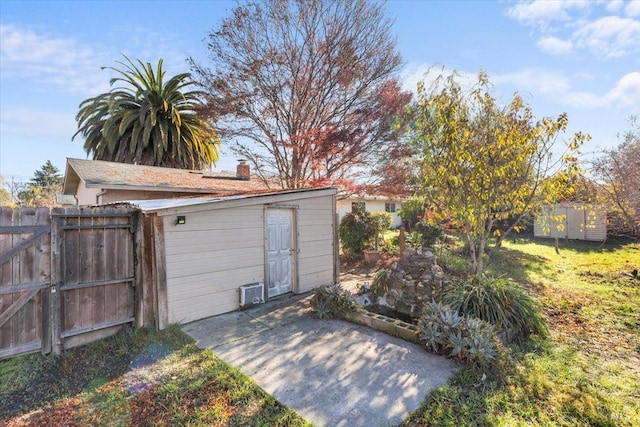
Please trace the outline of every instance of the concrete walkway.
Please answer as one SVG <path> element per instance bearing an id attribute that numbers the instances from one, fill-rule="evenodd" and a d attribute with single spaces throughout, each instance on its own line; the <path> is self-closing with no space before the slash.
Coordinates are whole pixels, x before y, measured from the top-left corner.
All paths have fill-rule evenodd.
<path id="1" fill-rule="evenodd" d="M 412 411 L 418 408 L 429 392 L 447 380 L 455 368 L 455 364 L 443 358 L 428 353 L 419 346 L 377 331 L 344 321 L 314 319 L 308 296 L 286 296 L 252 309 L 217 316 L 184 325 L 183 330 L 195 339 L 199 348 L 210 348 L 218 357 L 235 366 L 255 380 L 257 384 L 279 401 L 316 425 L 337 426 L 376 426 L 397 425 Z"/>

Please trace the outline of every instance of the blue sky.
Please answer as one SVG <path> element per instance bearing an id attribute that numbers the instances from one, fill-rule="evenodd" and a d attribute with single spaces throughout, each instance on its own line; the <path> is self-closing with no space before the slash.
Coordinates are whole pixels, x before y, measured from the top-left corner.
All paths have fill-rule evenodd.
<path id="1" fill-rule="evenodd" d="M 587 1 L 412 1 L 390 0 L 387 4 L 388 16 L 395 19 L 394 30 L 405 63 L 400 78 L 405 88 L 413 90 L 428 68 L 433 66 L 475 75 L 482 68 L 489 73 L 499 99 L 506 103 L 515 91 L 520 92 L 532 107 L 537 118 L 568 112 L 571 132 L 580 131 L 592 134 L 593 139 L 582 151 L 589 152 L 617 145 L 621 141 L 616 136 L 629 128 L 626 117 L 640 113 L 640 0 Z M 86 158 L 82 139 L 70 140 L 76 129 L 75 115 L 82 100 L 109 90 L 110 72 L 101 70 L 101 66 L 115 66 L 122 54 L 154 64 L 163 57 L 168 74 L 189 71 L 185 59 L 191 56 L 206 63 L 207 55 L 204 38 L 235 5 L 235 1 L 34 1 L 0 0 L 0 173 L 5 179 L 28 180 L 41 165 L 50 159 L 63 173 L 66 157 Z M 234 169 L 235 161 L 223 148 L 223 157 L 215 169 Z"/>

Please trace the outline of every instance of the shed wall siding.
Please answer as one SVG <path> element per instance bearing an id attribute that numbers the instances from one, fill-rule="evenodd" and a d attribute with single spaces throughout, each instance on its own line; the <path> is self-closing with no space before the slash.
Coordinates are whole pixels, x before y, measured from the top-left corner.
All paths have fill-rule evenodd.
<path id="1" fill-rule="evenodd" d="M 265 281 L 265 205 L 258 201 L 255 205 L 186 213 L 186 224 L 175 225 L 176 215 L 164 215 L 168 312 L 169 322 L 183 323 L 239 309 L 239 286 Z M 273 207 L 296 207 L 295 222 L 297 226 L 297 288 L 294 282 L 294 292 L 307 292 L 315 287 L 332 283 L 334 273 L 333 196 L 318 197 L 291 200 Z"/>
<path id="2" fill-rule="evenodd" d="M 164 216 L 165 234 L 165 249 L 167 268 L 167 292 L 169 321 L 183 323 L 237 309 L 239 305 L 238 289 L 241 285 L 263 281 L 264 273 L 263 238 L 264 229 L 263 209 L 261 205 L 232 209 L 227 209 L 186 214 L 186 224 L 176 225 L 174 216 Z"/>
<path id="3" fill-rule="evenodd" d="M 536 220 L 534 224 L 534 237 L 540 237 L 557 238 L 581 240 L 596 241 L 603 241 L 606 237 L 606 210 L 600 206 L 594 206 L 586 204 L 576 203 L 574 204 L 558 204 L 544 207 L 542 214 Z"/>
<path id="4" fill-rule="evenodd" d="M 299 205 L 298 212 L 298 242 L 299 246 L 298 261 L 298 292 L 303 293 L 311 290 L 316 287 L 331 284 L 333 280 L 334 266 L 333 258 L 334 250 L 334 213 L 333 198 L 328 196 L 291 202 Z"/>

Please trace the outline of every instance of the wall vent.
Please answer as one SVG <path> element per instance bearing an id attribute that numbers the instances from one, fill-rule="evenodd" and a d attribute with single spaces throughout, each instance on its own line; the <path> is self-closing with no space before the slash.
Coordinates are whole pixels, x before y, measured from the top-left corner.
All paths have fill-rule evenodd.
<path id="1" fill-rule="evenodd" d="M 240 286 L 240 306 L 243 307 L 249 306 L 265 302 L 264 301 L 264 284 L 261 282 L 252 284 Z"/>

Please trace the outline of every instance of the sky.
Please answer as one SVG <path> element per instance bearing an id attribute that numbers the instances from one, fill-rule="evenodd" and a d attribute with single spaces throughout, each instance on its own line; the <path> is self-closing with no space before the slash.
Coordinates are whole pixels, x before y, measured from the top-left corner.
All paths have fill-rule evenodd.
<path id="1" fill-rule="evenodd" d="M 472 77 L 482 69 L 489 74 L 499 101 L 506 105 L 516 91 L 522 95 L 538 118 L 568 113 L 569 128 L 565 138 L 578 131 L 589 133 L 593 139 L 582 148 L 588 154 L 615 147 L 621 142 L 619 135 L 631 128 L 627 120 L 630 114 L 640 114 L 640 0 L 603 0 L 565 1 L 543 0 L 507 1 L 453 1 L 389 0 L 386 5 L 388 17 L 394 20 L 393 28 L 404 63 L 399 78 L 404 88 L 413 91 L 428 69 L 454 70 Z M 235 6 L 235 1 L 184 0 L 180 1 L 106 1 L 0 0 L 0 174 L 5 180 L 26 181 L 49 159 L 63 174 L 67 157 L 86 158 L 81 137 L 72 138 L 77 129 L 75 118 L 80 102 L 109 90 L 112 73 L 101 66 L 117 66 L 123 55 L 154 64 L 162 57 L 168 76 L 189 71 L 186 58 L 191 57 L 206 65 L 208 60 L 205 38 Z M 221 158 L 214 170 L 235 170 L 236 160 L 223 144 Z"/>

